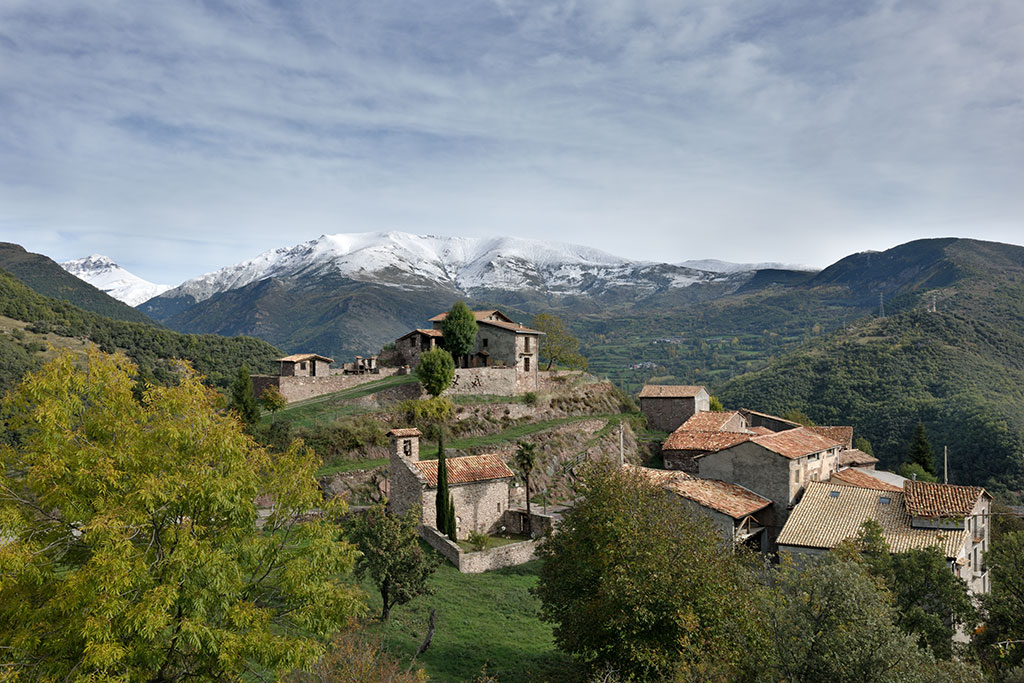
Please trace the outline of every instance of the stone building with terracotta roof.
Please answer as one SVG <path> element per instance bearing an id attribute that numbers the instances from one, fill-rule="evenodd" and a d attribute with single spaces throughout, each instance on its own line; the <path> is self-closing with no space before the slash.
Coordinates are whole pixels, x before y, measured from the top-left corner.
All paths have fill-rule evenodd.
<path id="1" fill-rule="evenodd" d="M 455 508 L 457 535 L 460 539 L 466 538 L 470 532 L 492 533 L 500 529 L 509 508 L 520 505 L 521 490 L 510 487 L 515 475 L 498 453 L 446 458 L 449 486 Z M 389 508 L 400 514 L 415 506 L 421 506 L 421 524 L 436 528 L 436 512 L 435 505 L 438 481 L 437 460 L 419 460 L 420 430 L 412 428 L 390 430 L 388 434 L 390 439 L 389 468 Z"/>
<path id="2" fill-rule="evenodd" d="M 693 474 L 699 471 L 695 458 L 704 454 L 718 451 L 748 440 L 757 434 L 747 428 L 746 419 L 738 412 L 707 412 L 697 412 L 669 435 L 662 445 L 661 450 L 664 467 L 668 470 L 678 470 Z"/>
<path id="3" fill-rule="evenodd" d="M 684 501 L 693 510 L 707 517 L 726 542 L 746 545 L 761 552 L 768 552 L 766 529 L 773 527 L 772 501 L 736 484 L 723 481 L 699 478 L 680 471 L 667 471 L 625 464 L 626 471 L 635 472 L 649 482 L 663 489 Z"/>
<path id="4" fill-rule="evenodd" d="M 775 537 L 808 482 L 827 481 L 836 470 L 840 444 L 802 426 L 784 431 L 751 436 L 734 445 L 695 457 L 699 477 L 735 483 L 773 501 L 775 527 L 768 532 L 768 547 L 774 550 Z"/>
<path id="5" fill-rule="evenodd" d="M 697 413 L 709 411 L 710 397 L 705 387 L 684 385 L 644 385 L 639 394 L 640 409 L 646 417 L 651 428 L 671 433 Z"/>
<path id="6" fill-rule="evenodd" d="M 275 362 L 279 364 L 279 376 L 286 377 L 311 377 L 328 376 L 331 372 L 329 367 L 333 359 L 310 353 L 295 354 L 275 359 Z"/>
<path id="7" fill-rule="evenodd" d="M 518 323 L 496 309 L 473 311 L 478 327 L 475 349 L 465 358 L 455 360 L 460 369 L 456 378 L 457 383 L 476 383 L 481 390 L 475 393 L 493 393 L 504 394 L 535 390 L 540 387 L 539 370 L 539 354 L 540 338 L 545 334 Z M 429 319 L 433 328 L 413 330 L 395 341 L 396 349 L 402 356 L 406 364 L 415 367 L 422 353 L 441 345 L 443 340 L 442 324 L 448 313 L 444 312 Z M 496 385 L 493 381 L 494 373 L 468 373 L 463 371 L 479 369 L 508 370 L 510 379 L 508 391 L 501 390 L 500 381 Z M 488 391 L 483 391 L 485 382 L 489 382 Z"/>
<path id="8" fill-rule="evenodd" d="M 864 521 L 873 520 L 882 527 L 884 537 L 893 553 L 936 546 L 942 551 L 953 572 L 965 581 L 970 593 L 987 593 L 991 587 L 983 555 L 989 549 L 991 497 L 983 488 L 913 481 L 906 481 L 903 490 L 876 489 L 822 482 L 811 482 L 788 518 L 778 538 L 778 548 L 795 556 L 823 554 L 847 539 L 859 536 Z"/>

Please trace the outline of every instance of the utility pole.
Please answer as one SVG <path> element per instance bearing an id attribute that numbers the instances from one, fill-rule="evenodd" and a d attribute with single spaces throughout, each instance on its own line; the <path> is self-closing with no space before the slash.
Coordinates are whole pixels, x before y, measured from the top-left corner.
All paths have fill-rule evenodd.
<path id="1" fill-rule="evenodd" d="M 624 464 L 624 460 L 623 431 L 624 429 L 622 421 L 620 419 L 619 426 L 619 468 L 621 469 Z"/>
<path id="2" fill-rule="evenodd" d="M 948 485 L 948 446 L 944 446 L 944 483 Z"/>
<path id="3" fill-rule="evenodd" d="M 880 318 L 884 318 L 885 316 L 884 305 L 884 298 L 882 293 L 880 292 L 879 296 L 880 308 Z"/>

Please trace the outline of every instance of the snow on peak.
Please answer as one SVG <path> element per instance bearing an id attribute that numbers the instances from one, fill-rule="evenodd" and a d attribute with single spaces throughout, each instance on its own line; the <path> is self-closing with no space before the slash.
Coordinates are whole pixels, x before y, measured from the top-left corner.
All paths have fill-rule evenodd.
<path id="1" fill-rule="evenodd" d="M 86 257 L 59 263 L 66 271 L 96 287 L 111 296 L 131 306 L 136 306 L 170 289 L 171 285 L 153 284 L 131 273 L 106 256 L 97 253 Z"/>
<path id="2" fill-rule="evenodd" d="M 723 269 L 633 261 L 582 245 L 507 237 L 480 238 L 421 235 L 392 231 L 324 235 L 297 245 L 269 250 L 249 260 L 192 279 L 167 293 L 167 297 L 191 297 L 198 303 L 216 294 L 270 278 L 285 278 L 336 275 L 357 280 L 410 288 L 444 287 L 465 293 L 483 289 L 515 290 L 530 289 L 561 295 L 630 285 L 652 290 L 669 287 L 683 287 L 752 268 L 724 269 L 731 264 L 719 263 Z"/>

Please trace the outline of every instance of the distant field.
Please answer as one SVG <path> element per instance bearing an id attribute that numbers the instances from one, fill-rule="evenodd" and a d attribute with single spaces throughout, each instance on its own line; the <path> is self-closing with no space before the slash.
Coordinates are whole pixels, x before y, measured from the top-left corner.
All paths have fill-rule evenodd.
<path id="1" fill-rule="evenodd" d="M 340 417 L 371 412 L 366 407 L 352 404 L 353 400 L 379 392 L 392 387 L 418 382 L 414 375 L 395 375 L 359 385 L 350 389 L 290 404 L 278 412 L 276 419 L 288 418 L 297 427 L 309 427 L 319 423 L 328 423 Z M 268 423 L 272 417 L 267 412 L 262 419 Z"/>

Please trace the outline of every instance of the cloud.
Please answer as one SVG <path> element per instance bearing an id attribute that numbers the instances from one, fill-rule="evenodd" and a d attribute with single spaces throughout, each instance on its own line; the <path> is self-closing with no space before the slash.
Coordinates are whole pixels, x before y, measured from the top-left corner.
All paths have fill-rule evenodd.
<path id="1" fill-rule="evenodd" d="M 1024 48 L 1015 34 L 1024 16 L 1020 3 L 987 0 L 964 7 L 886 1 L 837 6 L 806 2 L 774 7 L 749 2 L 502 2 L 487 3 L 306 2 L 68 3 L 34 0 L 4 3 L 0 17 L 0 224 L 7 237 L 62 259 L 99 251 L 142 267 L 142 276 L 174 282 L 272 248 L 330 232 L 394 229 L 445 234 L 503 234 L 581 242 L 632 257 L 674 261 L 698 257 L 826 263 L 853 251 L 885 247 L 917 237 L 951 234 L 1017 241 L 1024 212 L 1021 187 Z"/>

